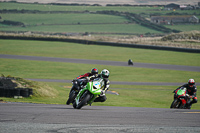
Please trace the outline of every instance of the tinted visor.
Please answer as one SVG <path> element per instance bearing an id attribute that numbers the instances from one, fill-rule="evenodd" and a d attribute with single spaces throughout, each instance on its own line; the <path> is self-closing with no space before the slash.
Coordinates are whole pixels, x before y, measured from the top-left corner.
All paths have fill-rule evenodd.
<path id="1" fill-rule="evenodd" d="M 194 85 L 196 83 L 189 83 L 190 86 Z"/>
<path id="2" fill-rule="evenodd" d="M 93 71 L 92 74 L 98 74 L 98 72 Z"/>
<path id="3" fill-rule="evenodd" d="M 103 78 L 108 78 L 109 76 L 110 75 L 106 76 L 108 75 L 102 75 Z"/>
<path id="4" fill-rule="evenodd" d="M 91 73 L 94 74 L 98 74 L 98 69 L 94 68 L 95 69 L 92 69 Z"/>

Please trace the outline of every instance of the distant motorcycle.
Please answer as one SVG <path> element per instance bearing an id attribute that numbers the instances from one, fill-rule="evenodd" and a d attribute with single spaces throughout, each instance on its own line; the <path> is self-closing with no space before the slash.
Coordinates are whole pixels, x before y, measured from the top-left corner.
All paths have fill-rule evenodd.
<path id="1" fill-rule="evenodd" d="M 187 89 L 184 87 L 182 87 L 173 92 L 175 93 L 174 96 L 174 100 L 171 105 L 170 108 L 181 109 L 190 109 L 187 104 L 187 103 L 190 99 L 188 94 L 187 93 Z"/>
<path id="2" fill-rule="evenodd" d="M 77 95 L 81 89 L 82 88 L 84 87 L 85 79 L 76 79 L 78 80 L 73 80 L 72 83 L 72 87 L 69 94 L 69 97 L 66 103 L 68 105 L 71 103 L 73 103 Z"/>
<path id="3" fill-rule="evenodd" d="M 84 106 L 89 105 L 87 104 L 92 104 L 92 103 L 98 95 L 100 95 L 102 90 L 101 90 L 103 79 L 99 78 L 96 78 L 98 79 L 94 79 L 93 81 L 88 82 L 86 86 L 81 90 L 79 92 L 76 98 L 75 99 L 74 104 L 73 102 L 73 107 L 76 109 L 80 109 Z"/>
<path id="4" fill-rule="evenodd" d="M 130 58 L 128 61 L 128 65 L 133 65 L 133 62 Z"/>

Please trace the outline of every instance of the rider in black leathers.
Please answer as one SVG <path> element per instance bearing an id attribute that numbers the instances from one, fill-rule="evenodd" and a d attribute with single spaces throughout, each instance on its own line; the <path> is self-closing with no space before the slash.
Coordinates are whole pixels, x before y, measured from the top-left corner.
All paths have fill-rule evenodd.
<path id="1" fill-rule="evenodd" d="M 71 90 L 74 89 L 80 90 L 82 88 L 80 87 L 86 85 L 86 83 L 87 83 L 85 79 L 87 77 L 96 76 L 94 77 L 98 76 L 98 69 L 97 68 L 93 68 L 91 71 L 91 72 L 86 73 L 82 75 L 80 75 L 71 82 L 73 82 L 73 86 L 72 86 Z"/>
<path id="2" fill-rule="evenodd" d="M 188 101 L 187 106 L 190 110 L 192 104 L 195 103 L 197 103 L 197 95 L 196 97 L 197 88 L 195 84 L 195 83 L 194 79 L 189 79 L 187 84 L 185 84 L 177 88 L 176 90 L 182 87 L 185 87 L 187 90 L 188 95 L 189 93 L 189 98 L 194 99 L 192 101 L 190 100 Z"/>
<path id="3" fill-rule="evenodd" d="M 98 76 L 98 70 L 97 68 L 93 68 L 91 71 L 91 72 L 86 73 L 82 75 L 80 75 L 72 81 L 73 84 L 71 89 L 69 93 L 69 98 L 66 103 L 68 105 L 72 102 L 74 101 L 70 101 L 71 98 L 72 97 L 76 95 L 78 94 L 78 93 L 87 83 L 86 77 L 94 76 L 94 77 Z M 75 91 L 75 95 L 74 94 Z M 70 96 L 71 94 L 71 97 Z"/>

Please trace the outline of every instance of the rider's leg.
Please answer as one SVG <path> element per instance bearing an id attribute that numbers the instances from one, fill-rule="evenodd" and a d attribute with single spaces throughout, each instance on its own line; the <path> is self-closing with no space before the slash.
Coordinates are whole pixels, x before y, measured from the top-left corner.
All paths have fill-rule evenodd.
<path id="1" fill-rule="evenodd" d="M 105 95 L 101 96 L 100 96 L 95 99 L 94 102 L 105 102 L 107 98 L 106 97 Z"/>

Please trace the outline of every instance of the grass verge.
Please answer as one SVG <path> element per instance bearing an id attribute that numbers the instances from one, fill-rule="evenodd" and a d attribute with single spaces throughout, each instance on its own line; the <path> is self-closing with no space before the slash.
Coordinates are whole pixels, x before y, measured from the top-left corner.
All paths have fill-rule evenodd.
<path id="1" fill-rule="evenodd" d="M 138 107 L 157 108 L 169 108 L 173 99 L 173 95 L 172 91 L 177 87 L 175 86 L 139 86 L 131 85 L 133 86 L 126 85 L 125 87 L 127 88 L 114 89 L 117 85 L 113 85 L 109 90 L 116 91 L 120 94 L 119 95 L 107 94 L 106 93 L 107 99 L 107 101 L 103 103 L 93 103 L 92 106 L 111 106 L 132 107 Z M 3 99 L 4 101 L 17 102 L 39 103 L 48 104 L 65 104 L 70 90 L 71 84 L 69 83 L 62 83 L 46 82 L 44 83 L 49 85 L 53 88 L 55 88 L 58 93 L 59 94 L 55 97 L 38 97 L 32 96 L 34 97 L 20 99 L 8 98 L 3 98 L 1 97 L 0 99 Z M 192 106 L 192 109 L 195 109 L 200 110 L 200 103 L 197 103 Z"/>
<path id="2" fill-rule="evenodd" d="M 10 54 L 40 56 L 54 57 L 71 58 L 76 58 L 91 59 L 121 61 L 127 60 L 131 58 L 138 62 L 168 64 L 189 65 L 200 66 L 199 58 L 199 54 L 176 52 L 162 51 L 138 49 L 122 48 L 114 47 L 98 46 L 77 44 L 71 43 L 53 42 L 31 41 L 9 40 L 0 40 L 0 54 Z M 114 66 L 109 66 L 90 64 L 65 63 L 59 62 L 37 61 L 5 59 L 0 59 L 1 65 L 0 63 L 1 72 L 5 75 L 9 75 L 27 78 L 56 79 L 72 79 L 79 75 L 89 71 L 91 68 L 96 67 L 100 70 L 107 68 L 111 73 L 110 80 L 113 81 L 148 82 L 185 82 L 192 77 L 198 82 L 200 79 L 200 72 L 193 72 L 169 70 L 152 69 L 128 67 Z M 111 90 L 117 91 L 120 95 L 119 96 L 115 95 L 107 94 L 108 100 L 104 103 L 95 103 L 92 105 L 111 106 L 141 107 L 162 108 L 169 108 L 173 98 L 172 90 L 177 87 L 162 86 L 128 86 L 112 85 L 111 83 Z M 54 97 L 33 97 L 21 99 L 6 98 L 2 98 L 4 101 L 21 102 L 44 103 L 49 104 L 65 104 L 70 87 L 66 89 L 63 86 L 71 86 L 71 84 L 63 83 L 49 83 L 47 84 L 56 89 L 59 93 Z M 193 109 L 200 109 L 199 103 L 193 105 Z M 113 88 L 121 88 L 119 89 L 112 89 Z M 95 56 L 91 56 L 92 53 Z M 89 54 L 82 54 L 87 53 Z"/>
<path id="3" fill-rule="evenodd" d="M 140 82 L 186 82 L 189 78 L 193 78 L 197 81 L 196 82 L 200 81 L 200 72 L 179 71 L 175 70 L 167 70 L 157 69 L 141 68 L 131 67 L 115 66 L 97 65 L 93 64 L 89 64 L 67 63 L 58 62 L 38 61 L 20 60 L 8 59 L 1 59 L 0 57 L 0 62 L 4 62 L 0 64 L 1 71 L 0 72 L 6 76 L 11 75 L 15 77 L 31 78 L 52 79 L 62 79 L 71 80 L 78 76 L 78 75 L 83 74 L 90 71 L 91 69 L 95 67 L 99 69 L 99 71 L 100 71 L 105 68 L 109 70 L 110 72 L 110 80 L 113 81 L 119 81 Z"/>
<path id="4" fill-rule="evenodd" d="M 0 53 L 3 54 L 22 55 L 35 56 L 56 57 L 67 58 L 90 59 L 99 60 L 122 61 L 128 61 L 128 59 L 132 59 L 134 63 L 135 62 L 150 63 L 163 64 L 184 65 L 193 66 L 200 66 L 199 57 L 200 59 L 200 54 L 198 53 L 175 52 L 170 51 L 156 50 L 143 49 L 118 47 L 106 46 L 86 45 L 74 43 L 62 42 L 40 41 L 15 40 L 6 40 L 0 39 Z"/>

